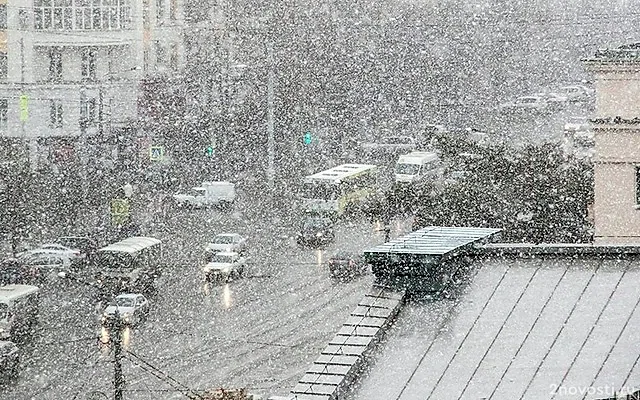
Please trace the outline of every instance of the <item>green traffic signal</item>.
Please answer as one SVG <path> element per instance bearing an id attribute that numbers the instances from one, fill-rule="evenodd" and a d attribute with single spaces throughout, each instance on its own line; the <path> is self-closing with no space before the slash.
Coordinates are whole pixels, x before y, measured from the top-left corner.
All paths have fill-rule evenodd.
<path id="1" fill-rule="evenodd" d="M 205 150 L 205 155 L 209 156 L 209 157 L 213 156 L 214 150 L 215 149 L 211 146 L 208 146 Z"/>
<path id="2" fill-rule="evenodd" d="M 312 143 L 313 138 L 311 133 L 310 132 L 306 132 L 304 135 L 303 139 L 303 143 L 306 145 L 308 145 Z"/>

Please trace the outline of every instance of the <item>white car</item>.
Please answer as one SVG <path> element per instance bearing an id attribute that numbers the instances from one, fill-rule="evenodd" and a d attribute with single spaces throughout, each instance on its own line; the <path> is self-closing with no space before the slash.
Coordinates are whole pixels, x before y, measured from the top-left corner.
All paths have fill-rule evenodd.
<path id="1" fill-rule="evenodd" d="M 42 282 L 55 274 L 56 275 L 62 272 L 68 272 L 71 268 L 72 260 L 64 255 L 58 254 L 41 253 L 29 255 L 23 258 L 25 265 L 28 267 L 28 271 L 32 278 L 38 281 Z"/>
<path id="2" fill-rule="evenodd" d="M 589 130 L 590 125 L 589 124 L 588 118 L 584 117 L 572 117 L 564 124 L 564 132 L 574 132 L 585 131 Z"/>
<path id="3" fill-rule="evenodd" d="M 229 207 L 235 202 L 236 196 L 235 184 L 228 182 L 207 182 L 202 183 L 200 186 L 191 188 L 188 193 L 179 193 L 174 195 L 173 198 L 177 205 L 181 206 L 200 207 L 214 206 Z"/>
<path id="4" fill-rule="evenodd" d="M 595 90 L 586 87 L 581 85 L 571 85 L 562 87 L 557 91 L 567 97 L 569 101 L 576 102 L 587 101 L 592 97 L 595 92 Z"/>
<path id="5" fill-rule="evenodd" d="M 80 259 L 84 256 L 79 250 L 75 250 L 65 246 L 54 243 L 49 244 L 45 244 L 35 249 L 29 250 L 18 254 L 17 257 L 22 258 L 29 257 L 46 254 L 57 255 L 68 258 L 73 261 Z"/>
<path id="6" fill-rule="evenodd" d="M 382 152 L 386 151 L 391 152 L 410 152 L 416 150 L 417 144 L 414 138 L 406 136 L 384 136 L 379 141 L 370 143 L 362 143 L 361 147 L 364 151 L 373 152 L 381 151 Z"/>
<path id="7" fill-rule="evenodd" d="M 236 233 L 223 233 L 215 236 L 211 242 L 205 247 L 205 251 L 210 253 L 225 252 L 236 252 L 242 254 L 246 251 L 246 238 Z"/>
<path id="8" fill-rule="evenodd" d="M 545 96 L 523 96 L 518 98 L 517 98 L 513 105 L 516 109 L 528 109 L 541 111 L 546 109 L 548 107 L 548 103 L 544 97 Z"/>
<path id="9" fill-rule="evenodd" d="M 244 272 L 246 265 L 246 259 L 235 252 L 221 252 L 212 255 L 207 261 L 206 265 L 203 268 L 203 272 L 207 281 L 216 281 L 220 280 L 225 282 L 230 279 L 240 277 Z"/>
<path id="10" fill-rule="evenodd" d="M 104 309 L 102 320 L 103 324 L 108 322 L 110 318 L 114 318 L 117 311 L 123 323 L 127 325 L 134 325 L 146 319 L 149 312 L 149 301 L 141 294 L 120 294 Z"/>
<path id="11" fill-rule="evenodd" d="M 544 99 L 549 105 L 560 106 L 561 106 L 569 101 L 569 97 L 564 94 L 555 92 L 547 92 L 543 93 L 536 94 Z"/>

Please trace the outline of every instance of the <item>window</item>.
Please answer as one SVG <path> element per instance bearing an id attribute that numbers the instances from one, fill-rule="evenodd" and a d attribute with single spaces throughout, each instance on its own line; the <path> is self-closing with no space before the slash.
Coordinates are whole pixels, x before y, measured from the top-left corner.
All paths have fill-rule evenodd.
<path id="1" fill-rule="evenodd" d="M 0 99 L 0 126 L 2 126 L 6 127 L 7 123 L 8 109 L 8 99 Z"/>
<path id="2" fill-rule="evenodd" d="M 87 98 L 81 99 L 80 120 L 81 128 L 83 123 L 87 126 L 95 126 L 97 122 L 97 102 L 95 98 Z"/>
<path id="3" fill-rule="evenodd" d="M 31 23 L 30 18 L 29 11 L 25 9 L 19 9 L 19 29 L 22 30 L 29 30 L 31 27 Z"/>
<path id="4" fill-rule="evenodd" d="M 170 0 L 170 19 L 172 20 L 176 20 L 177 18 L 177 9 L 178 3 L 177 5 L 177 0 Z"/>
<path id="5" fill-rule="evenodd" d="M 8 74 L 8 57 L 6 52 L 0 52 L 0 79 L 6 79 Z"/>
<path id="6" fill-rule="evenodd" d="M 636 164 L 635 168 L 636 182 L 635 186 L 636 196 L 636 205 L 640 206 L 640 166 Z"/>
<path id="7" fill-rule="evenodd" d="M 178 44 L 174 42 L 174 43 L 171 44 L 171 57 L 170 61 L 171 69 L 176 70 L 178 69 L 178 56 L 179 58 L 178 49 Z"/>
<path id="8" fill-rule="evenodd" d="M 50 61 L 50 67 L 49 65 L 50 74 L 49 78 L 53 81 L 62 81 L 62 52 L 60 48 L 52 48 L 49 53 Z"/>
<path id="9" fill-rule="evenodd" d="M 81 52 L 81 70 L 83 80 L 96 80 L 96 53 L 95 49 L 91 48 L 83 48 Z"/>
<path id="10" fill-rule="evenodd" d="M 50 128 L 62 128 L 63 124 L 63 106 L 61 100 L 51 100 L 50 105 Z"/>
<path id="11" fill-rule="evenodd" d="M 0 29 L 7 29 L 7 5 L 5 4 L 0 4 Z"/>
<path id="12" fill-rule="evenodd" d="M 166 63 L 166 52 L 164 48 L 162 43 L 160 41 L 156 41 L 155 44 L 156 60 L 156 64 L 159 65 L 165 65 Z"/>
<path id="13" fill-rule="evenodd" d="M 161 21 L 164 17 L 165 11 L 164 0 L 156 0 L 156 18 L 159 24 L 161 24 Z"/>

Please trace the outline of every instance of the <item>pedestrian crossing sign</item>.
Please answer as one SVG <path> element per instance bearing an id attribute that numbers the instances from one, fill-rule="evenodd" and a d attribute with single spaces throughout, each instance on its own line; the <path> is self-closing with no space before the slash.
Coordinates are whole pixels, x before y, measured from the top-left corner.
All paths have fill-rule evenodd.
<path id="1" fill-rule="evenodd" d="M 150 160 L 153 161 L 158 161 L 162 160 L 164 152 L 164 150 L 162 146 L 151 146 L 150 149 Z"/>

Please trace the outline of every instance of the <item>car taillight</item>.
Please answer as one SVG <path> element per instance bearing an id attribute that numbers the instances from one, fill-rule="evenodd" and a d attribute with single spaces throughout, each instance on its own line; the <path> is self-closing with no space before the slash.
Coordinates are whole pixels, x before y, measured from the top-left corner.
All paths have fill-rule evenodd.
<path id="1" fill-rule="evenodd" d="M 353 267 L 351 268 L 355 267 L 355 262 L 352 260 L 350 260 L 349 263 L 349 267 Z"/>

